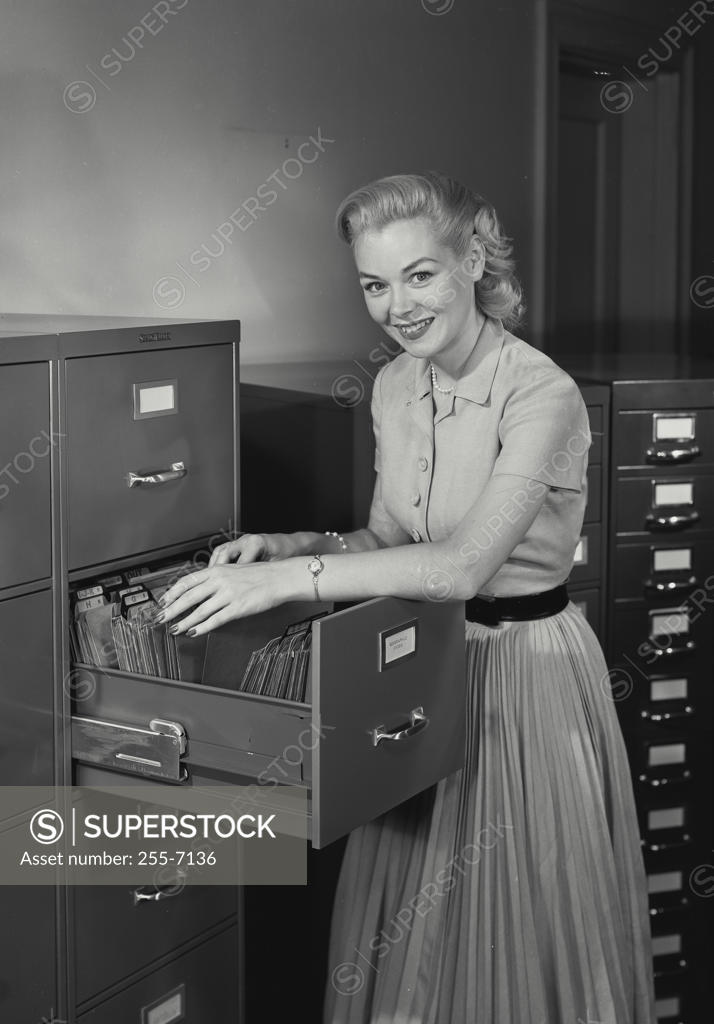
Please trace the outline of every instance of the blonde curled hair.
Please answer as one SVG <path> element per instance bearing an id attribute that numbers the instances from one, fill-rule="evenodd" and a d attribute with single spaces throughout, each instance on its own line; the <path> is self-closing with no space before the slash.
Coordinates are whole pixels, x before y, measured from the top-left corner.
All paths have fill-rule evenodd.
<path id="1" fill-rule="evenodd" d="M 511 257 L 512 245 L 502 228 L 494 207 L 485 199 L 451 178 L 438 172 L 429 171 L 424 173 L 396 175 L 381 178 L 354 191 L 340 204 L 336 216 L 336 226 L 339 237 L 351 246 L 362 232 L 373 229 L 378 231 L 394 221 L 423 218 L 429 221 L 441 243 L 461 258 L 467 256 L 474 233 L 478 236 L 485 250 L 485 266 L 482 278 L 475 282 L 476 305 L 484 315 L 501 320 L 508 330 L 521 324 L 525 311 L 522 288 L 514 272 L 515 262 Z"/>

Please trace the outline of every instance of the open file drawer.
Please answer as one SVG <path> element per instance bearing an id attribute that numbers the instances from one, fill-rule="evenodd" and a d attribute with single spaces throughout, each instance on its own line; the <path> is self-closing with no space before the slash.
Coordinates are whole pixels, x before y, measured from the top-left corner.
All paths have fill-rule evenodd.
<path id="1" fill-rule="evenodd" d="M 418 602 L 392 598 L 377 598 L 319 618 L 312 624 L 311 703 L 307 704 L 253 695 L 226 688 L 187 683 L 89 666 L 76 666 L 84 681 L 73 719 L 73 756 L 80 762 L 115 768 L 137 751 L 137 739 L 144 744 L 144 757 L 162 763 L 155 776 L 142 772 L 143 777 L 208 786 L 212 779 L 305 786 L 310 792 L 312 846 L 320 848 L 369 821 L 462 767 L 465 754 L 465 649 L 463 604 Z M 152 739 L 150 723 L 155 720 L 173 723 L 175 732 Z M 284 623 L 294 618 L 294 606 L 286 606 Z M 147 730 L 140 735 L 114 726 Z M 86 725 L 87 718 L 107 725 Z"/>

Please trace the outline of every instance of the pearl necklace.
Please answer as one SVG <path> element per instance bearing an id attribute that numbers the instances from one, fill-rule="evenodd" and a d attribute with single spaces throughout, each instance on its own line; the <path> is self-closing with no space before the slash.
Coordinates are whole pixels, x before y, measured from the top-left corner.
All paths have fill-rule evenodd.
<path id="1" fill-rule="evenodd" d="M 437 381 L 437 377 L 436 370 L 433 363 L 430 362 L 432 385 L 435 390 L 443 394 L 451 394 L 455 389 L 455 385 L 448 388 L 440 387 Z"/>

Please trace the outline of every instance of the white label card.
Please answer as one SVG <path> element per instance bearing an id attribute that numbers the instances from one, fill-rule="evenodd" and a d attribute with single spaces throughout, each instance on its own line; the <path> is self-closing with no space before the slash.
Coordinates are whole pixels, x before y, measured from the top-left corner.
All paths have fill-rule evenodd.
<path id="1" fill-rule="evenodd" d="M 680 999 L 676 996 L 667 997 L 655 1000 L 655 1007 L 656 1017 L 658 1021 L 680 1016 Z"/>
<path id="2" fill-rule="evenodd" d="M 683 700 L 687 698 L 688 692 L 688 683 L 687 678 L 672 678 L 674 679 L 651 680 L 650 691 L 652 701 L 673 700 Z"/>
<path id="3" fill-rule="evenodd" d="M 173 1024 L 178 1021 L 184 1020 L 185 988 L 183 983 L 178 989 L 151 1006 L 144 1007 L 142 1011 L 142 1024 Z"/>
<path id="4" fill-rule="evenodd" d="M 574 564 L 578 565 L 587 564 L 588 560 L 588 538 L 585 536 L 581 536 L 576 547 L 574 558 Z"/>
<path id="5" fill-rule="evenodd" d="M 692 553 L 691 548 L 675 548 L 671 549 L 653 549 L 653 571 L 691 570 L 692 560 Z"/>
<path id="6" fill-rule="evenodd" d="M 415 652 L 416 648 L 416 630 L 414 626 L 410 626 L 385 638 L 384 647 L 384 663 L 388 664 L 392 662 Z"/>
<path id="7" fill-rule="evenodd" d="M 684 827 L 685 811 L 683 806 L 648 811 L 648 828 L 652 830 L 680 828 Z"/>
<path id="8" fill-rule="evenodd" d="M 164 380 L 162 381 L 142 382 L 133 384 L 134 400 L 134 420 L 138 419 L 169 415 L 177 413 L 178 409 L 178 380 Z"/>
<path id="9" fill-rule="evenodd" d="M 682 949 L 682 936 L 676 932 L 675 934 L 656 936 L 652 936 L 652 950 L 653 956 L 666 956 L 681 953 Z"/>
<path id="10" fill-rule="evenodd" d="M 653 874 L 648 875 L 647 879 L 648 883 L 648 892 L 655 893 L 678 890 L 682 889 L 682 873 L 678 871 L 672 871 Z"/>
<path id="11" fill-rule="evenodd" d="M 693 416 L 673 416 L 671 417 L 659 416 L 654 419 L 654 440 L 693 440 L 695 436 L 695 420 Z"/>
<path id="12" fill-rule="evenodd" d="M 686 750 L 684 742 L 675 744 L 660 744 L 654 745 L 649 748 L 649 756 L 648 761 L 650 767 L 680 763 L 684 763 L 686 756 Z"/>
<path id="13" fill-rule="evenodd" d="M 690 625 L 689 618 L 686 612 L 679 609 L 672 609 L 670 610 L 665 610 L 661 613 L 650 613 L 650 636 L 652 637 L 688 634 Z"/>
<path id="14" fill-rule="evenodd" d="M 674 483 L 655 483 L 654 488 L 654 499 L 653 503 L 654 507 L 669 506 L 691 505 L 694 501 L 693 492 L 693 482 Z"/>

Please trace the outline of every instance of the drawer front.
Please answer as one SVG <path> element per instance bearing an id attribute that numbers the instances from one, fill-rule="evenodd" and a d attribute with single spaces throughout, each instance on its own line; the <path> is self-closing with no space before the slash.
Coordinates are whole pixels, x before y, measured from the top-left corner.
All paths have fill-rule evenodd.
<path id="1" fill-rule="evenodd" d="M 51 573 L 51 517 L 50 456 L 53 440 L 50 428 L 49 407 L 49 367 L 47 363 L 4 365 L 0 368 L 0 500 L 0 588 L 49 577 Z"/>
<path id="2" fill-rule="evenodd" d="M 600 636 L 600 590 L 596 588 L 577 589 L 569 587 L 569 593 L 571 601 L 585 617 L 596 635 Z"/>
<path id="3" fill-rule="evenodd" d="M 237 928 L 231 928 L 172 961 L 94 1008 L 78 1015 L 78 1024 L 172 1024 L 179 1021 L 185 1024 L 214 1024 L 218 1022 L 239 1022 L 239 987 L 243 982 Z"/>
<path id="4" fill-rule="evenodd" d="M 678 539 L 670 538 L 632 544 L 618 543 L 614 565 L 615 599 L 645 599 L 650 602 L 672 601 L 685 596 L 698 593 L 698 588 L 704 588 L 701 598 L 709 600 L 709 590 L 714 579 L 714 541 L 698 538 L 690 543 L 685 534 Z"/>
<path id="5" fill-rule="evenodd" d="M 79 716 L 146 728 L 152 719 L 170 720 L 183 726 L 189 743 L 182 762 L 191 777 L 209 778 L 215 772 L 263 782 L 301 785 L 312 788 L 312 839 L 316 848 L 334 840 L 463 766 L 465 753 L 465 653 L 463 604 L 418 602 L 385 598 L 366 602 L 318 620 L 313 626 L 312 655 L 312 705 L 289 702 L 206 685 L 197 685 L 90 667 L 80 670 L 91 682 L 88 695 L 75 709 Z M 312 613 L 311 604 L 285 607 L 283 625 Z M 381 726 L 390 732 L 406 732 L 402 739 L 374 741 L 374 730 Z M 244 621 L 251 636 L 262 636 L 266 631 L 255 625 L 256 616 Z M 274 635 L 275 611 L 267 613 L 271 621 L 269 635 Z M 422 707 L 427 723 L 411 716 Z M 387 661 L 380 671 L 380 658 Z"/>
<path id="6" fill-rule="evenodd" d="M 169 887 L 79 886 L 72 887 L 75 918 L 75 955 L 74 959 L 77 1001 L 82 1003 L 228 917 L 238 912 L 237 888 L 231 887 L 186 885 L 183 889 L 173 890 Z"/>
<path id="7" fill-rule="evenodd" d="M 603 440 L 603 410 L 601 405 L 587 406 L 587 411 L 592 439 L 592 443 L 588 453 L 588 458 L 589 464 L 599 464 L 602 462 Z"/>
<path id="8" fill-rule="evenodd" d="M 602 468 L 598 465 L 589 465 L 587 470 L 588 492 L 584 518 L 585 523 L 594 522 L 599 522 L 602 518 Z"/>
<path id="9" fill-rule="evenodd" d="M 0 601 L 0 783 L 4 786 L 39 786 L 52 784 L 54 752 L 53 705 L 53 661 L 52 594 L 48 590 Z"/>
<path id="10" fill-rule="evenodd" d="M 79 568 L 181 542 L 234 526 L 235 427 L 234 422 L 233 350 L 231 344 L 81 358 L 67 360 L 69 551 L 69 568 Z"/>
<path id="11" fill-rule="evenodd" d="M 714 463 L 714 409 L 710 408 L 696 409 L 620 411 L 615 417 L 613 451 L 616 467 L 663 466 L 708 463 Z"/>
<path id="12" fill-rule="evenodd" d="M 465 759 L 466 688 L 464 607 L 460 602 L 446 604 L 422 603 L 390 598 L 371 601 L 318 621 L 314 627 L 313 698 L 319 710 L 322 735 L 313 756 L 313 843 L 319 848 L 381 814 L 462 767 Z M 416 709 L 425 716 L 425 721 L 414 720 Z M 378 741 L 379 733 L 388 734 Z"/>
<path id="13" fill-rule="evenodd" d="M 584 527 L 575 553 L 575 561 L 569 577 L 570 584 L 576 585 L 584 582 L 599 581 L 601 576 L 601 528 L 599 524 Z"/>
<path id="14" fill-rule="evenodd" d="M 622 477 L 617 481 L 616 528 L 619 534 L 639 534 L 661 538 L 678 535 L 700 534 L 705 531 L 714 529 L 714 474 L 707 476 L 679 471 L 668 474 L 660 473 L 652 476 Z"/>
<path id="15" fill-rule="evenodd" d="M 55 972 L 55 891 L 51 885 L 3 885 L 1 901 L 4 926 L 0 930 L 0 1016 L 4 1024 L 35 1022 L 51 1019 L 51 1009 L 57 1007 Z M 11 840 L 14 849 L 23 849 L 23 842 L 20 838 Z M 27 835 L 29 825 L 25 824 L 17 829 Z"/>

